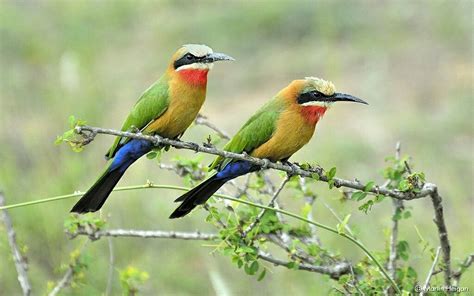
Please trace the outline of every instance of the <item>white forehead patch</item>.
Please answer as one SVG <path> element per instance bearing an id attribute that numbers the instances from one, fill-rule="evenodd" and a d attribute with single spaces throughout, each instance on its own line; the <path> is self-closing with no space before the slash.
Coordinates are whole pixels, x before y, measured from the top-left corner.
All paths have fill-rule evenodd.
<path id="1" fill-rule="evenodd" d="M 209 47 L 205 45 L 191 44 L 187 44 L 182 46 L 186 49 L 186 51 L 197 57 L 202 57 L 208 54 L 213 53 L 213 50 Z"/>
<path id="2" fill-rule="evenodd" d="M 316 77 L 305 77 L 305 80 L 310 83 L 311 87 L 313 87 L 318 91 L 328 96 L 333 95 L 335 92 L 335 87 L 333 83 Z"/>

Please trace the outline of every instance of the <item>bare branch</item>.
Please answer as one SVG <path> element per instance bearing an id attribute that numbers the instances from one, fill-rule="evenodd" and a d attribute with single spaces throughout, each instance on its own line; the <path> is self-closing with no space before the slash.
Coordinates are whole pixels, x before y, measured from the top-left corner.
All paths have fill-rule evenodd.
<path id="1" fill-rule="evenodd" d="M 422 296 L 426 294 L 426 290 L 428 289 L 429 285 L 429 283 L 433 274 L 440 255 L 441 247 L 438 247 L 436 253 L 436 254 L 431 267 L 428 273 L 427 277 L 419 295 Z"/>
<path id="2" fill-rule="evenodd" d="M 389 256 L 387 266 L 388 272 L 391 278 L 395 280 L 395 276 L 397 267 L 397 252 L 398 230 L 398 219 L 395 218 L 398 213 L 404 208 L 403 202 L 402 200 L 392 199 L 393 210 L 392 215 L 392 230 L 390 236 L 390 245 Z M 395 156 L 396 160 L 400 160 L 401 143 L 398 141 L 396 145 L 396 149 Z M 388 295 L 393 295 L 396 293 L 390 285 L 387 289 Z M 390 185 L 390 180 L 387 180 L 386 186 Z M 404 164 L 408 167 L 407 163 Z"/>
<path id="3" fill-rule="evenodd" d="M 113 242 L 111 237 L 108 238 L 109 258 L 109 267 L 107 283 L 105 294 L 105 296 L 111 295 L 113 281 L 114 269 L 114 262 L 115 260 L 114 255 L 114 251 Z"/>
<path id="4" fill-rule="evenodd" d="M 198 114 L 198 115 L 195 120 L 195 124 L 198 125 L 202 125 L 206 126 L 217 133 L 221 138 L 228 140 L 230 139 L 230 136 L 224 131 L 219 128 L 215 125 L 211 123 L 211 122 L 206 119 L 208 118 L 202 115 L 203 114 Z"/>
<path id="5" fill-rule="evenodd" d="M 49 296 L 56 296 L 63 289 L 69 286 L 70 286 L 71 283 L 73 279 L 75 271 L 75 266 L 77 261 L 75 262 L 71 262 L 64 275 L 60 281 L 58 283 L 51 291 L 48 295 Z M 88 244 L 89 241 L 86 241 L 82 246 L 79 252 L 80 255 L 74 260 L 77 260 L 82 254 L 82 253 Z"/>
<path id="6" fill-rule="evenodd" d="M 233 159 L 247 161 L 264 168 L 270 168 L 286 172 L 295 175 L 313 178 L 317 175 L 317 179 L 325 182 L 329 181 L 322 168 L 318 167 L 314 167 L 304 170 L 294 164 L 290 165 L 273 162 L 265 159 L 256 158 L 245 154 L 239 154 L 221 150 L 211 147 L 207 147 L 201 146 L 195 143 L 169 139 L 161 137 L 157 135 L 153 136 L 145 135 L 139 133 L 125 132 L 109 129 L 86 126 L 76 126 L 75 130 L 78 134 L 82 134 L 89 138 L 97 134 L 105 134 L 144 140 L 149 141 L 157 145 L 168 145 L 177 148 L 186 149 L 204 153 L 211 154 Z M 403 200 L 409 200 L 421 198 L 430 195 L 437 190 L 436 185 L 429 183 L 425 183 L 422 189 L 418 193 L 410 192 L 403 192 L 382 187 L 376 186 L 367 192 L 375 194 L 380 194 Z M 364 191 L 364 185 L 360 182 L 347 180 L 336 177 L 332 179 L 335 187 L 345 187 Z"/>
<path id="7" fill-rule="evenodd" d="M 451 248 L 449 240 L 443 212 L 442 199 L 438 192 L 436 188 L 431 195 L 431 198 L 435 212 L 434 223 L 437 225 L 438 233 L 443 254 L 444 270 L 444 282 L 446 286 L 451 286 L 451 263 L 450 254 Z"/>
<path id="8" fill-rule="evenodd" d="M 58 294 L 62 289 L 70 285 L 70 283 L 73 277 L 73 274 L 74 272 L 72 267 L 69 267 L 63 277 L 59 282 L 48 295 L 49 296 L 54 296 Z"/>
<path id="9" fill-rule="evenodd" d="M 333 265 L 327 266 L 321 266 L 306 264 L 298 264 L 298 269 L 313 272 L 329 275 L 333 279 L 338 279 L 342 275 L 350 273 L 351 265 L 347 262 L 343 261 Z M 277 266 L 289 266 L 289 262 L 274 258 L 269 254 L 259 250 L 259 258 L 266 261 L 270 262 Z"/>
<path id="10" fill-rule="evenodd" d="M 218 239 L 218 235 L 210 233 L 202 233 L 198 231 L 194 232 L 181 232 L 169 231 L 153 230 L 155 231 L 138 230 L 128 229 L 130 230 L 121 229 L 107 230 L 91 231 L 87 231 L 84 229 L 79 229 L 78 231 L 72 234 L 73 238 L 79 235 L 86 235 L 92 240 L 96 240 L 102 237 L 128 237 L 151 238 L 167 238 L 171 239 L 194 240 L 204 240 L 206 241 Z"/>
<path id="11" fill-rule="evenodd" d="M 453 284 L 454 286 L 458 286 L 462 275 L 472 264 L 474 260 L 474 253 L 472 253 L 465 259 L 461 265 L 461 266 L 455 273 L 454 271 L 452 277 L 453 279 Z"/>
<path id="12" fill-rule="evenodd" d="M 8 239 L 16 269 L 18 276 L 17 278 L 23 291 L 23 295 L 31 295 L 31 286 L 29 281 L 27 272 L 28 266 L 24 258 L 21 253 L 16 240 L 16 234 L 14 230 L 12 222 L 7 210 L 3 210 L 3 220 L 7 231 Z M 5 199 L 3 194 L 0 190 L 0 207 L 5 205 Z"/>

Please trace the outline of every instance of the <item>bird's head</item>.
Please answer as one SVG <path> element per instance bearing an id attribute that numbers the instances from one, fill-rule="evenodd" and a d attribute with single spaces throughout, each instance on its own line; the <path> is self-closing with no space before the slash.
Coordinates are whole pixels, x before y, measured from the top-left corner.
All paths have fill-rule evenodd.
<path id="1" fill-rule="evenodd" d="M 327 109 L 331 107 L 334 102 L 344 101 L 368 104 L 367 102 L 348 94 L 335 92 L 335 87 L 333 83 L 316 77 L 306 77 L 305 79 L 299 80 L 295 80 L 284 90 L 286 92 L 286 98 L 290 99 L 290 103 L 298 109 L 309 122 L 315 123 L 323 116 Z"/>
<path id="2" fill-rule="evenodd" d="M 168 70 L 178 75 L 186 81 L 193 84 L 202 84 L 207 82 L 207 74 L 210 69 L 212 69 L 214 62 L 223 61 L 232 61 L 235 59 L 223 53 L 214 53 L 212 49 L 205 45 L 191 44 L 187 44 L 179 48 L 173 56 Z"/>

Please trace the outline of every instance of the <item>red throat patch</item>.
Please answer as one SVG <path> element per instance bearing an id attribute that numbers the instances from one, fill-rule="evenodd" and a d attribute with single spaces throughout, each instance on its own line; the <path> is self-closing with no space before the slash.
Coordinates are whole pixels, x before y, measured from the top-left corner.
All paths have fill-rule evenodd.
<path id="1" fill-rule="evenodd" d="M 303 106 L 301 110 L 301 112 L 304 118 L 311 124 L 316 124 L 321 117 L 323 116 L 327 109 L 326 107 L 318 106 Z"/>
<path id="2" fill-rule="evenodd" d="M 207 82 L 207 75 L 209 70 L 207 69 L 183 69 L 185 70 L 178 71 L 178 73 L 183 80 L 190 84 L 197 85 L 205 85 Z"/>

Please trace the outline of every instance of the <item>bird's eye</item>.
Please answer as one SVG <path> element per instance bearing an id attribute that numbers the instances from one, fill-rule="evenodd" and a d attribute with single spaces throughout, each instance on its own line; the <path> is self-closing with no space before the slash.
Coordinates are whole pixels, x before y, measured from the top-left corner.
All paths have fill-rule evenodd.
<path id="1" fill-rule="evenodd" d="M 323 95 L 319 92 L 317 91 L 315 91 L 311 94 L 313 94 L 313 97 L 318 98 L 319 98 Z"/>
<path id="2" fill-rule="evenodd" d="M 187 54 L 186 57 L 187 60 L 191 60 L 195 57 L 191 54 Z"/>

